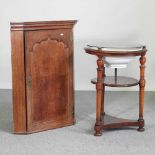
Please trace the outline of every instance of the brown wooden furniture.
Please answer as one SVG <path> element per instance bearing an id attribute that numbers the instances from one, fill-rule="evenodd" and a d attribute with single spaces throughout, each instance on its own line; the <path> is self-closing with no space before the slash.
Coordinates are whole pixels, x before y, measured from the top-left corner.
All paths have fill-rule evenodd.
<path id="1" fill-rule="evenodd" d="M 91 80 L 92 84 L 96 84 L 97 97 L 96 102 L 96 117 L 95 132 L 95 136 L 101 136 L 104 129 L 119 128 L 127 126 L 139 126 L 138 131 L 144 131 L 144 121 L 143 117 L 144 101 L 144 93 L 145 81 L 144 74 L 146 58 L 145 59 L 146 49 L 144 45 L 140 50 L 122 51 L 124 50 L 107 50 L 106 48 L 99 46 L 89 46 L 85 48 L 86 53 L 97 56 L 98 57 L 97 64 L 98 68 L 97 69 L 97 78 Z M 110 116 L 104 113 L 104 96 L 105 86 L 114 87 L 128 87 L 138 85 L 139 83 L 139 119 L 137 120 L 132 120 L 122 119 Z M 122 76 L 124 77 L 121 77 L 117 76 L 116 68 L 115 71 L 115 76 L 106 76 L 105 73 L 105 65 L 104 58 L 107 57 L 127 57 L 130 56 L 140 56 L 140 80 L 137 80 L 133 78 Z"/>
<path id="2" fill-rule="evenodd" d="M 74 97 L 73 74 L 73 31 L 72 29 L 76 21 L 70 20 L 72 21 L 58 21 L 36 22 L 11 23 L 11 33 L 12 55 L 13 88 L 13 103 L 14 133 L 29 133 L 41 131 L 54 128 L 62 127 L 74 124 L 75 121 L 74 116 Z"/>

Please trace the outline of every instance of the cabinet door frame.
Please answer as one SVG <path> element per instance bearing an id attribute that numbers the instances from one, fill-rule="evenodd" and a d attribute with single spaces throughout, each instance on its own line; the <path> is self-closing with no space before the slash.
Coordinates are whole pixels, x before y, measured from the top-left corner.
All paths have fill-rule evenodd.
<path id="1" fill-rule="evenodd" d="M 61 36 L 62 35 L 58 36 L 59 32 L 63 32 L 65 30 L 57 30 L 55 35 L 54 37 L 52 36 L 53 32 L 52 33 L 53 30 L 52 29 L 48 35 L 47 31 L 46 29 L 46 32 L 42 31 L 43 36 L 44 37 L 39 40 L 39 42 L 37 39 L 33 45 L 29 43 L 30 35 L 31 36 L 35 34 L 33 33 L 38 33 L 40 34 L 41 32 L 30 31 L 25 34 L 26 43 L 25 44 L 25 55 L 26 75 L 26 92 L 27 96 L 26 100 L 27 104 L 27 132 L 35 132 L 49 129 L 54 128 L 61 127 L 69 125 L 74 124 L 75 120 L 74 119 L 74 100 L 73 93 L 74 95 L 73 88 L 74 88 L 73 83 L 73 49 L 71 40 L 72 34 L 71 36 L 72 31 L 66 31 L 71 33 L 68 34 L 70 35 L 66 37 L 70 39 L 69 40 L 68 42 L 65 42 Z M 64 45 L 64 51 L 68 58 L 68 62 L 66 63 L 67 67 L 67 76 L 68 82 L 67 80 L 68 89 L 67 104 L 68 112 L 67 110 L 66 118 L 60 119 L 54 122 L 49 120 L 43 121 L 36 123 L 33 122 L 33 110 L 32 106 L 33 102 L 31 86 L 33 82 L 31 78 L 32 77 L 31 72 L 32 64 L 32 60 L 31 60 L 34 50 L 35 46 L 51 41 L 51 42 L 55 42 L 57 44 L 62 44 L 63 47 Z M 36 39 L 34 38 L 32 37 L 32 39 Z M 68 35 L 67 32 L 66 35 Z M 51 32 L 51 37 L 50 35 Z M 41 36 L 42 36 L 42 35 L 38 35 Z"/>

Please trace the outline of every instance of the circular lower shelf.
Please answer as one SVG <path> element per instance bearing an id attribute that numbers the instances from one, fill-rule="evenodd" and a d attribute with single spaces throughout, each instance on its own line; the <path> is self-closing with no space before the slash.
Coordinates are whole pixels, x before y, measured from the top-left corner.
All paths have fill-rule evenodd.
<path id="1" fill-rule="evenodd" d="M 116 79 L 115 76 L 107 76 L 102 79 L 102 83 L 106 86 L 113 87 L 128 87 L 135 86 L 139 84 L 139 81 L 138 80 L 131 77 L 119 76 L 118 75 Z M 97 78 L 95 78 L 91 80 L 91 83 L 96 84 L 97 82 Z"/>

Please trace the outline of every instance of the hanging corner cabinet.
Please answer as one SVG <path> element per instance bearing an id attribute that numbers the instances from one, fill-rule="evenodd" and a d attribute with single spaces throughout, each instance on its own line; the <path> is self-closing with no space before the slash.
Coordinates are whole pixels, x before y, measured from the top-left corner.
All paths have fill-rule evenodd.
<path id="1" fill-rule="evenodd" d="M 14 133 L 22 134 L 23 133 L 31 133 L 56 128 L 67 126 L 75 123 L 74 112 L 74 95 L 73 60 L 73 26 L 78 21 L 72 20 L 67 21 L 57 21 L 35 22 L 11 23 L 11 34 L 12 56 L 12 67 L 13 99 L 13 111 L 14 129 Z"/>

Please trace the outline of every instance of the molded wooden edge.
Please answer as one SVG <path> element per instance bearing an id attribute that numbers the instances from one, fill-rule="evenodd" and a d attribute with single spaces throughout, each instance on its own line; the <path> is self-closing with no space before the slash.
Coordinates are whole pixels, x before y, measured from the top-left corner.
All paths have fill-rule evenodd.
<path id="1" fill-rule="evenodd" d="M 139 122 L 137 121 L 132 122 L 132 120 L 130 123 L 130 119 L 128 122 L 124 122 L 116 123 L 106 124 L 102 125 L 102 128 L 103 130 L 108 129 L 114 129 L 126 127 L 137 126 L 138 127 L 139 126 Z"/>
<path id="2" fill-rule="evenodd" d="M 87 48 L 84 48 L 85 52 L 89 54 L 98 56 L 102 56 L 105 57 L 103 56 L 110 57 L 119 57 L 134 56 L 139 56 L 146 53 L 147 51 L 145 46 L 143 46 L 143 49 L 138 51 L 128 52 L 129 51 L 123 52 L 125 51 L 121 52 L 123 51 L 104 51 L 104 52 L 101 50 L 97 49 L 95 50 Z"/>
<path id="3" fill-rule="evenodd" d="M 61 21 L 44 21 L 28 22 L 12 22 L 10 23 L 11 27 L 11 31 L 27 30 L 34 30 L 49 29 L 56 29 L 65 28 L 63 29 L 72 28 L 77 22 L 77 20 L 65 20 Z"/>

